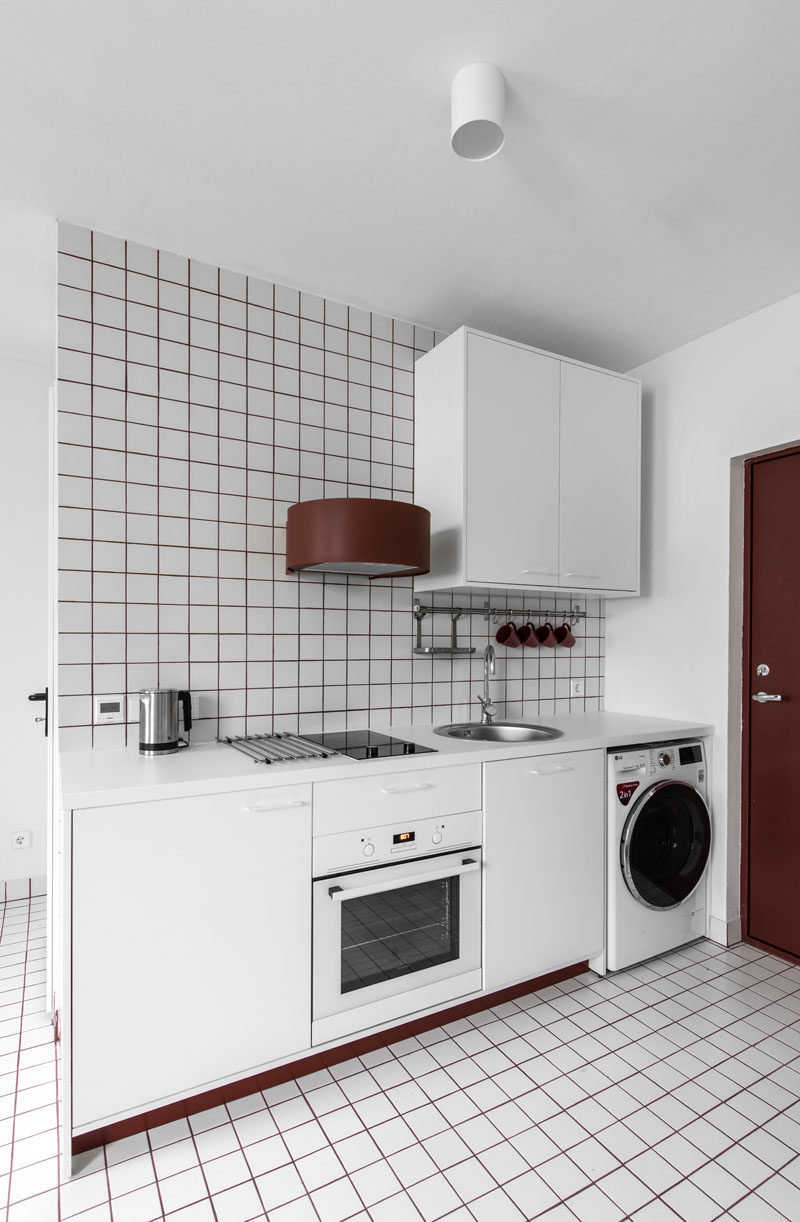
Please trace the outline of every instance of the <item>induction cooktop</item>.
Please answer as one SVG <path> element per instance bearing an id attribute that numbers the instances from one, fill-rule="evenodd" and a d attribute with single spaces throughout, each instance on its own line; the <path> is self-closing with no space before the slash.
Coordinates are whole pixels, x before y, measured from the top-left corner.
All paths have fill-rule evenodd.
<path id="1" fill-rule="evenodd" d="M 429 753 L 436 753 L 435 749 L 368 730 L 352 730 L 317 734 L 304 734 L 303 738 L 328 750 L 361 760 L 415 755 Z"/>

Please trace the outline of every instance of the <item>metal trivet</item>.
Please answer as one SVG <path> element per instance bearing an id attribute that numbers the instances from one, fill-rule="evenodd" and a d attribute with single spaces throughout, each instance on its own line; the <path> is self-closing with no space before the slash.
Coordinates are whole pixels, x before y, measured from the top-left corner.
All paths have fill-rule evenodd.
<path id="1" fill-rule="evenodd" d="M 226 736 L 217 738 L 216 742 L 230 745 L 249 757 L 255 762 L 269 764 L 294 760 L 320 759 L 338 755 L 339 753 L 287 732 L 281 732 L 274 734 L 258 734 L 232 737 Z"/>

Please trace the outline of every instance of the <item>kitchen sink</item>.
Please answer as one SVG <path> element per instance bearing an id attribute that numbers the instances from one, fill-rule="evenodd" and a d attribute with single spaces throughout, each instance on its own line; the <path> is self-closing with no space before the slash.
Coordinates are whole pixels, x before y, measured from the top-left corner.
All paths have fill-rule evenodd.
<path id="1" fill-rule="evenodd" d="M 435 733 L 443 736 L 478 741 L 505 742 L 511 743 L 549 740 L 561 737 L 563 732 L 547 726 L 501 720 L 490 724 L 474 723 L 454 723 L 433 728 Z"/>

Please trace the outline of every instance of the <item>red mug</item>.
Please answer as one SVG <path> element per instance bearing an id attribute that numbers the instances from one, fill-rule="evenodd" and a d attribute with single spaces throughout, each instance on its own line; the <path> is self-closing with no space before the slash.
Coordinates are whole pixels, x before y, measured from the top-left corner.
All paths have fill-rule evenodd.
<path id="1" fill-rule="evenodd" d="M 568 648 L 572 648 L 575 644 L 576 640 L 569 625 L 565 621 L 555 632 L 556 641 L 558 645 Z"/>
<path id="2" fill-rule="evenodd" d="M 518 638 L 521 645 L 529 647 L 538 647 L 539 642 L 536 634 L 536 630 L 533 624 L 529 621 L 518 630 Z"/>
<path id="3" fill-rule="evenodd" d="M 498 644 L 514 648 L 520 646 L 520 638 L 516 627 L 514 623 L 509 621 L 498 629 L 496 635 L 496 640 Z"/>
<path id="4" fill-rule="evenodd" d="M 549 621 L 543 625 L 536 629 L 536 634 L 539 644 L 548 647 L 555 647 L 557 642 L 555 633 L 552 626 Z"/>

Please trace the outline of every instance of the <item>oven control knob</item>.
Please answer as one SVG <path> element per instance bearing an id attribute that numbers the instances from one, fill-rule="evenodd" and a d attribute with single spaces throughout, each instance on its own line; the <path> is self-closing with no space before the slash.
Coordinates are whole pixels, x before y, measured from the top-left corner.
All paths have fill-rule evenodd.
<path id="1" fill-rule="evenodd" d="M 658 756 L 658 762 L 661 767 L 666 767 L 670 764 L 672 759 L 671 755 L 667 752 L 661 751 Z"/>
<path id="2" fill-rule="evenodd" d="M 435 831 L 432 835 L 432 842 L 437 845 L 441 843 L 443 838 L 441 831 Z"/>
<path id="3" fill-rule="evenodd" d="M 370 857 L 374 855 L 375 849 L 375 845 L 371 842 L 365 842 L 363 849 L 363 855 L 366 857 Z"/>

